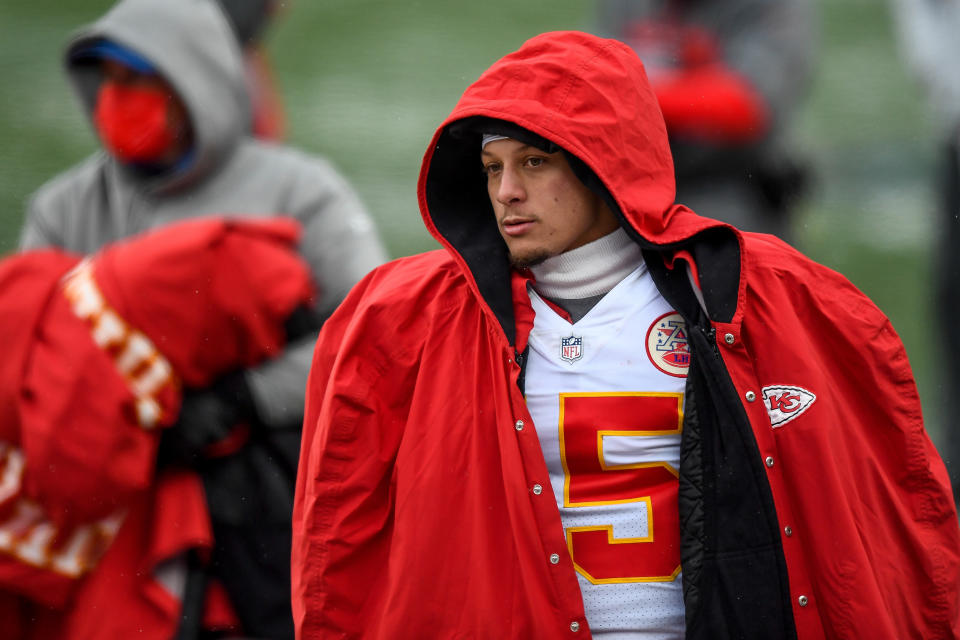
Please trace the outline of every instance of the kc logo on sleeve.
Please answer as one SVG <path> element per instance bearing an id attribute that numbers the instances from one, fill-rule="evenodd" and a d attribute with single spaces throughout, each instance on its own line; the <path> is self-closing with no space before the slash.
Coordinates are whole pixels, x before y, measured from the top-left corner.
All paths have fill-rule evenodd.
<path id="1" fill-rule="evenodd" d="M 809 391 L 800 387 L 783 385 L 773 385 L 762 388 L 764 404 L 774 428 L 780 427 L 802 414 L 816 401 L 816 395 Z"/>

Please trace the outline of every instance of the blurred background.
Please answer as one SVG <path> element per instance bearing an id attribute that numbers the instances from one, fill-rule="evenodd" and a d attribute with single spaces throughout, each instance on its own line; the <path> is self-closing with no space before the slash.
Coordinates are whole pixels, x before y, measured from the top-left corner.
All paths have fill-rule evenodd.
<path id="1" fill-rule="evenodd" d="M 293 0 L 287 1 L 266 35 L 266 48 L 285 107 L 287 142 L 330 158 L 353 183 L 379 223 L 382 235 L 393 257 L 436 248 L 420 221 L 415 191 L 420 159 L 436 125 L 447 115 L 464 88 L 494 61 L 538 32 L 557 29 L 595 30 L 596 10 L 588 0 L 516 3 L 510 0 L 458 3 L 436 0 Z M 929 250 L 934 238 L 934 136 L 928 107 L 899 50 L 887 4 L 873 0 L 820 0 L 819 55 L 812 92 L 794 126 L 801 149 L 814 166 L 813 186 L 794 223 L 795 245 L 811 257 L 845 274 L 886 312 L 903 339 L 917 377 L 929 431 L 940 442 L 939 338 L 933 330 Z M 27 196 L 49 178 L 83 158 L 98 145 L 62 73 L 60 54 L 71 30 L 99 16 L 112 3 L 107 0 L 5 0 L 0 5 L 0 237 L 0 254 L 14 250 Z"/>

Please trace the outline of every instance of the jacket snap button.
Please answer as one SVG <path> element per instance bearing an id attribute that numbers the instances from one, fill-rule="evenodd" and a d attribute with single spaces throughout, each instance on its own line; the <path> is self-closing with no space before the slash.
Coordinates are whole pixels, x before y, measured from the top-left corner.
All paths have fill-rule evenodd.
<path id="1" fill-rule="evenodd" d="M 728 333 L 724 335 L 724 340 L 726 344 L 730 345 L 734 344 L 735 340 L 735 336 L 731 333 Z"/>
<path id="2" fill-rule="evenodd" d="M 578 632 L 580 628 L 580 624 L 576 621 L 574 621 L 570 623 L 570 628 L 572 632 Z"/>
<path id="3" fill-rule="evenodd" d="M 550 563 L 555 565 L 559 563 L 560 559 L 559 555 L 555 553 L 554 553 L 550 555 L 549 559 Z"/>
<path id="4" fill-rule="evenodd" d="M 536 495 L 540 495 L 542 492 L 542 486 L 539 484 L 534 484 L 532 488 L 533 493 Z"/>
<path id="5" fill-rule="evenodd" d="M 749 391 L 745 393 L 745 397 L 748 402 L 754 402 L 756 398 L 756 394 L 752 391 Z"/>
<path id="6" fill-rule="evenodd" d="M 784 529 L 785 534 L 787 537 L 791 537 L 793 533 L 792 527 L 788 526 L 787 525 Z"/>
<path id="7" fill-rule="evenodd" d="M 769 456 L 765 458 L 765 463 L 767 467 L 773 467 L 774 465 L 774 458 L 770 456 Z"/>
<path id="8" fill-rule="evenodd" d="M 808 599 L 805 595 L 801 595 L 798 599 L 798 602 L 801 607 L 805 607 L 808 603 Z"/>
<path id="9" fill-rule="evenodd" d="M 518 431 L 522 431 L 525 425 L 523 420 L 517 420 L 515 424 L 515 429 Z"/>

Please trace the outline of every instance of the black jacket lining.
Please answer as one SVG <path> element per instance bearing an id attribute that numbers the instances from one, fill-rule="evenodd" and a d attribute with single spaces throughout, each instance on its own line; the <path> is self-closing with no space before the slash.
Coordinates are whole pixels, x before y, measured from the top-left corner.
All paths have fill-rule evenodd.
<path id="1" fill-rule="evenodd" d="M 782 548 L 775 505 L 757 444 L 738 394 L 718 353 L 715 332 L 701 309 L 686 274 L 677 269 L 671 270 L 652 252 L 645 252 L 648 267 L 661 293 L 686 320 L 692 359 L 687 384 L 681 457 L 679 506 L 681 527 L 681 546 L 688 638 L 718 639 L 729 638 L 796 638 L 786 563 Z M 725 255 L 721 250 L 712 255 Z"/>

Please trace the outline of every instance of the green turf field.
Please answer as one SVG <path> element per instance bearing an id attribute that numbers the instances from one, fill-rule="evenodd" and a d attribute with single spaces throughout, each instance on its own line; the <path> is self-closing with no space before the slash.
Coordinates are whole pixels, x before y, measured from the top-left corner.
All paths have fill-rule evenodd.
<path id="1" fill-rule="evenodd" d="M 415 185 L 420 158 L 436 124 L 446 115 L 465 86 L 494 60 L 540 30 L 592 27 L 593 4 L 582 0 L 519 3 L 506 0 L 468 3 L 428 0 L 401 2 L 382 0 L 294 0 L 270 33 L 269 46 L 287 107 L 291 142 L 331 157 L 356 186 L 379 223 L 392 255 L 399 256 L 436 246 L 423 230 L 416 204 Z M 821 57 L 814 91 L 798 124 L 800 143 L 816 166 L 816 187 L 797 223 L 797 242 L 806 253 L 847 275 L 888 313 L 904 340 L 917 375 L 931 432 L 938 438 L 937 338 L 932 331 L 927 250 L 934 235 L 931 212 L 932 142 L 924 104 L 898 55 L 884 3 L 876 0 L 830 0 L 822 4 Z M 7 0 L 0 4 L 0 139 L 3 147 L 0 181 L 0 253 L 13 250 L 26 196 L 47 178 L 77 161 L 93 149 L 96 143 L 58 67 L 62 45 L 72 28 L 100 14 L 111 3 L 104 0 Z"/>

